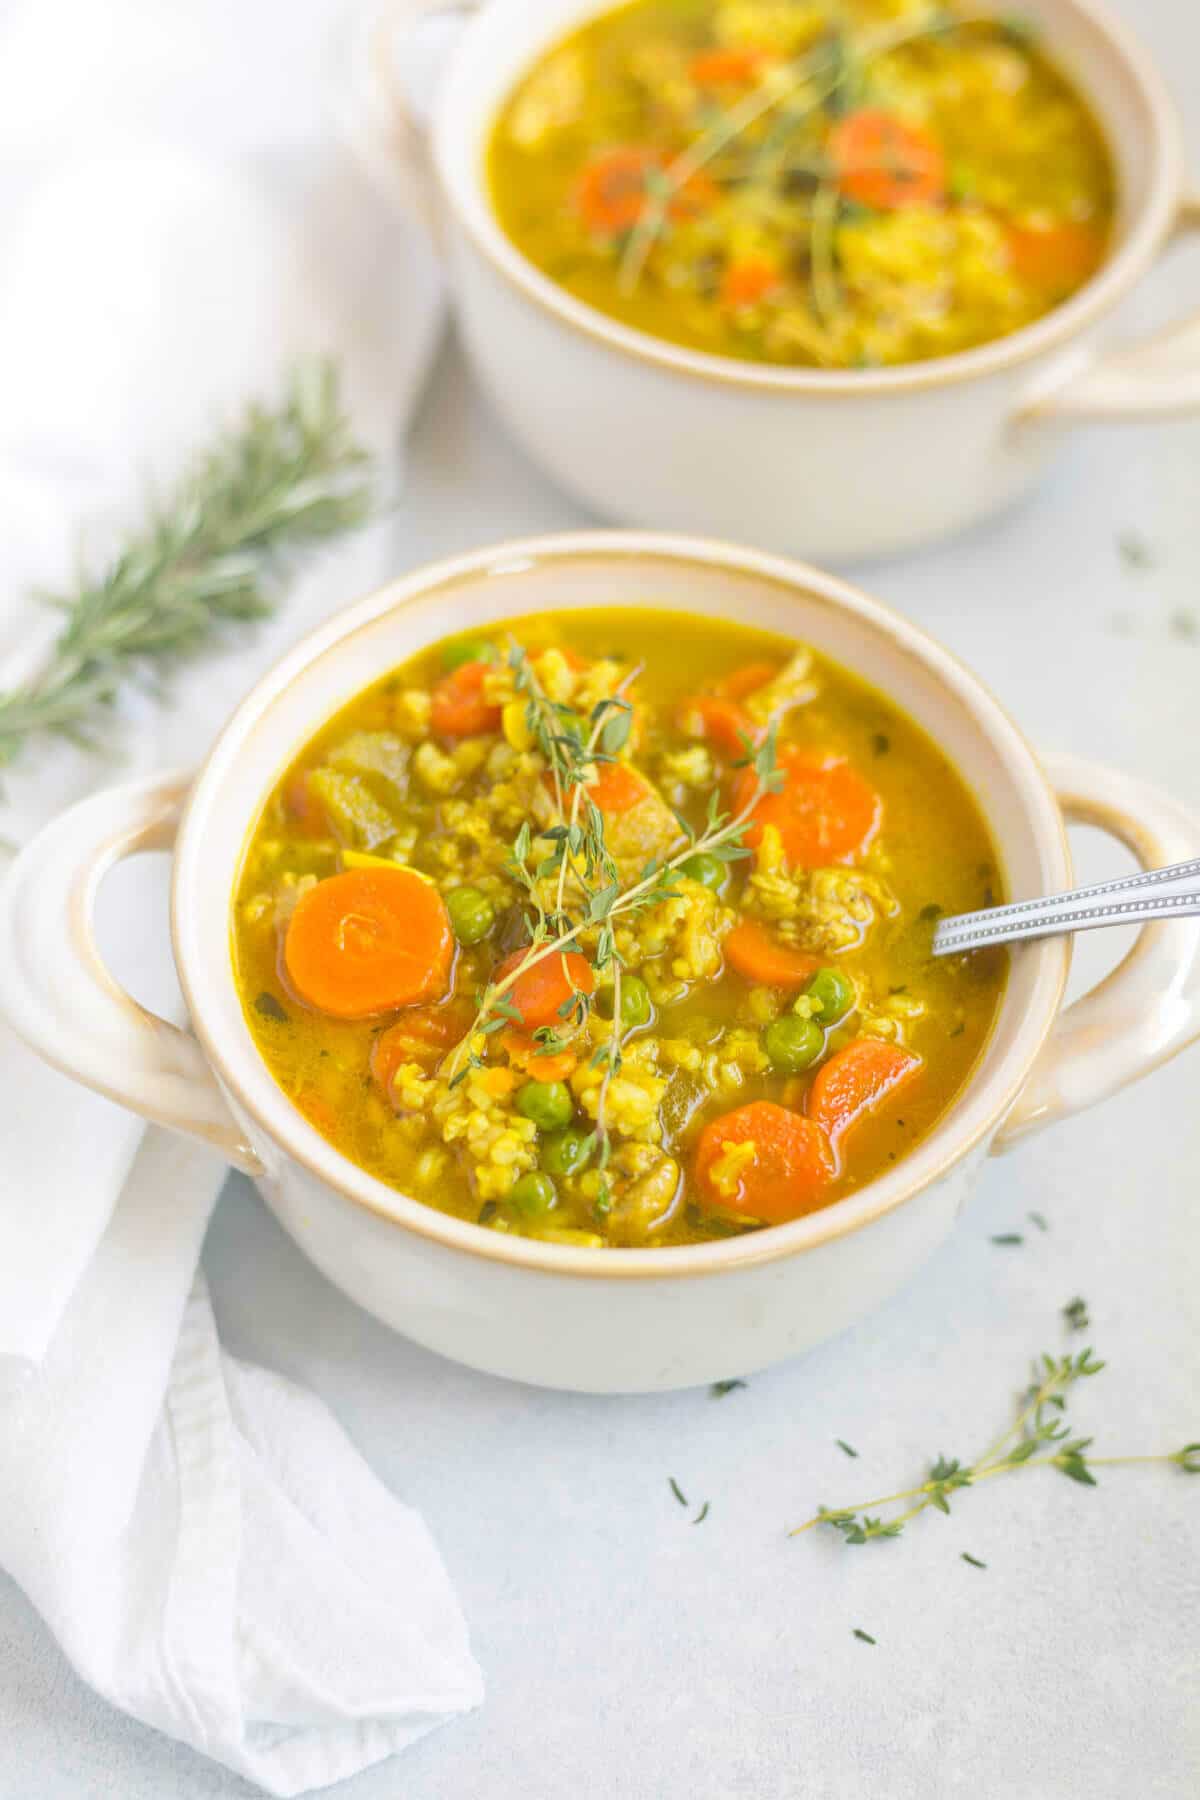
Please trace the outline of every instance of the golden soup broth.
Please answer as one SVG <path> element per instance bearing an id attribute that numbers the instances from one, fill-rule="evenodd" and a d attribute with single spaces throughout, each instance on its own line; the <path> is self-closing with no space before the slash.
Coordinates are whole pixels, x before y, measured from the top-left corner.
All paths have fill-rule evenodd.
<path id="1" fill-rule="evenodd" d="M 822 1207 L 888 1169 L 927 1134 L 966 1083 L 992 1028 L 1008 965 L 1002 951 L 934 963 L 929 952 L 935 917 L 999 899 L 1002 881 L 986 827 L 968 791 L 931 740 L 877 690 L 790 641 L 736 624 L 616 608 L 517 620 L 490 632 L 484 667 L 460 639 L 427 650 L 351 702 L 308 744 L 268 799 L 246 848 L 233 911 L 233 956 L 247 1024 L 278 1085 L 333 1145 L 374 1176 L 457 1217 L 540 1238 L 600 1246 L 696 1242 Z M 632 731 L 609 764 L 587 767 L 606 845 L 618 859 L 621 893 L 688 847 L 671 807 L 703 838 L 709 810 L 743 806 L 757 779 L 737 734 L 759 740 L 769 718 L 799 811 L 760 797 L 750 820 L 753 853 L 729 864 L 676 872 L 656 898 L 611 912 L 626 1001 L 642 1002 L 599 1102 L 611 1037 L 612 966 L 598 971 L 592 1002 L 550 1028 L 567 1048 L 532 1041 L 506 1018 L 473 1039 L 464 1034 L 503 958 L 527 943 L 536 904 L 512 871 L 514 841 L 528 823 L 525 863 L 545 913 L 557 908 L 550 831 L 561 820 L 540 739 L 623 719 L 619 706 L 592 712 L 615 693 L 632 703 Z M 397 866 L 420 872 L 423 910 L 449 902 L 480 941 L 460 944 L 436 1002 L 353 1019 L 326 1016 L 296 988 L 314 979 L 299 952 L 303 910 L 336 874 L 357 867 L 394 883 Z M 839 1134 L 831 1163 L 813 1112 L 813 1085 L 847 1046 L 909 1072 Z M 756 1102 L 770 1102 L 769 1123 L 801 1137 L 781 1178 L 769 1143 L 744 1134 L 703 1173 L 705 1128 Z M 823 1019 L 808 990 L 818 968 L 841 977 L 844 1005 Z M 523 1111 L 530 1055 L 558 1056 L 541 1087 L 537 1120 Z M 582 1168 L 564 1168 L 563 1120 L 591 1155 Z M 333 935 L 353 959 L 363 920 L 352 909 Z M 798 1037 L 810 1065 L 788 1071 L 770 1058 Z M 603 959 L 595 925 L 578 940 L 589 963 Z M 607 1153 L 587 1141 L 602 1105 Z M 580 915 L 574 875 L 565 878 L 565 910 Z M 832 781 L 831 799 L 811 801 L 810 781 Z M 835 854 L 821 866 L 813 833 Z"/>
<path id="2" fill-rule="evenodd" d="M 624 324 L 696 350 L 773 364 L 855 368 L 944 356 L 1001 337 L 1035 320 L 1081 287 L 1103 259 L 1112 221 L 1115 176 L 1104 140 L 1086 105 L 1019 23 L 968 23 L 963 10 L 900 0 L 788 5 L 776 0 L 634 0 L 587 23 L 537 60 L 503 104 L 491 133 L 488 164 L 492 205 L 504 232 L 527 258 L 566 291 Z"/>

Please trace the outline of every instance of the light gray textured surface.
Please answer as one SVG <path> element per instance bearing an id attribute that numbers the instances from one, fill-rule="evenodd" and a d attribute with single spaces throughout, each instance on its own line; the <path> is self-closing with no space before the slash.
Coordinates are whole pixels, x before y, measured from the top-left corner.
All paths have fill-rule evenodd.
<path id="1" fill-rule="evenodd" d="M 951 1518 L 925 1517 L 902 1541 L 849 1551 L 817 1534 L 789 1543 L 783 1530 L 813 1510 L 908 1484 L 937 1451 L 969 1456 L 999 1429 L 1033 1352 L 1071 1346 L 1059 1309 L 1076 1292 L 1086 1296 L 1108 1370 L 1079 1396 L 1078 1419 L 1111 1452 L 1173 1447 L 1200 1434 L 1200 1121 L 1197 1050 L 1147 1083 L 992 1165 L 953 1239 L 904 1293 L 852 1333 L 718 1401 L 703 1391 L 636 1400 L 585 1399 L 522 1389 L 462 1371 L 390 1335 L 352 1307 L 307 1266 L 240 1179 L 230 1180 L 211 1232 L 205 1260 L 229 1348 L 305 1381 L 327 1400 L 381 1475 L 427 1516 L 457 1582 L 490 1687 L 484 1710 L 338 1790 L 349 1800 L 524 1800 L 573 1795 L 769 1800 L 932 1800 L 968 1794 L 994 1800 L 1183 1800 L 1200 1790 L 1200 1483 L 1155 1469 L 1115 1471 L 1094 1493 L 1041 1473 L 962 1496 Z M 1200 692 L 1200 616 L 1200 424 L 1081 433 L 1033 505 L 994 526 L 920 557 L 856 572 L 868 588 L 911 613 L 976 667 L 1037 742 L 1105 759 L 1165 784 L 1200 809 L 1196 722 Z M 0 1800 L 233 1800 L 252 1791 L 235 1778 L 118 1716 L 77 1684 L 20 1594 L 0 1577 Z M 419 425 L 396 535 L 398 568 L 496 537 L 579 524 L 581 514 L 530 471 L 487 414 L 451 347 L 440 361 Z M 1179 0 L 1123 1 L 1180 86 L 1200 57 L 1200 22 Z M 1157 317 L 1200 292 L 1196 263 L 1182 256 L 1137 311 Z M 1078 844 L 1084 878 L 1122 870 L 1124 858 L 1087 837 Z M 1145 538 L 1155 564 L 1134 571 L 1116 550 L 1122 531 Z M 1092 977 L 1117 948 L 1096 938 L 1081 948 L 1076 979 Z M 670 1474 L 710 1517 L 694 1529 L 667 1489 Z M 992 1233 L 1023 1231 L 1021 1247 L 994 1247 Z"/>

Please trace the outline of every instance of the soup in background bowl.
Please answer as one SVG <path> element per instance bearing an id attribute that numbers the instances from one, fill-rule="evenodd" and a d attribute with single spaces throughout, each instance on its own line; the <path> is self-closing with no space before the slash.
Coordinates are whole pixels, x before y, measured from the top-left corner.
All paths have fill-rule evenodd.
<path id="1" fill-rule="evenodd" d="M 533 64 L 499 112 L 488 147 L 491 194 L 498 220 L 521 253 L 571 294 L 629 326 L 698 350 L 774 364 L 858 368 L 924 360 L 981 345 L 1030 323 L 1081 287 L 1103 259 L 1112 216 L 1114 176 L 1106 144 L 1086 104 L 1019 21 L 981 21 L 973 10 L 882 0 L 780 6 L 775 0 L 633 0 L 582 25 Z"/>
<path id="2" fill-rule="evenodd" d="M 1004 982 L 1005 952 L 935 962 L 928 952 L 936 918 L 1000 898 L 997 856 L 976 804 L 943 754 L 890 699 L 801 645 L 730 622 L 616 608 L 496 623 L 485 636 L 435 645 L 355 699 L 309 743 L 270 797 L 247 848 L 233 915 L 236 967 L 250 1031 L 281 1087 L 332 1144 L 378 1178 L 460 1218 L 548 1242 L 600 1247 L 698 1243 L 803 1216 L 860 1187 L 919 1144 L 960 1090 L 986 1041 Z"/>
<path id="3" fill-rule="evenodd" d="M 441 254 L 463 344 L 486 391 L 517 441 L 552 479 L 589 507 L 622 523 L 681 529 L 823 558 L 861 557 L 914 547 L 1006 507 L 1032 484 L 1072 421 L 1186 414 L 1200 403 L 1194 323 L 1186 320 L 1138 345 L 1105 344 L 1113 312 L 1175 235 L 1200 223 L 1184 184 L 1179 123 L 1161 76 L 1125 28 L 1085 0 L 1024 0 L 1031 44 L 988 26 L 928 37 L 934 9 L 877 23 L 875 10 L 846 6 L 850 35 L 921 27 L 929 40 L 895 52 L 896 92 L 881 109 L 906 131 L 859 113 L 847 153 L 845 119 L 813 115 L 845 153 L 835 187 L 823 147 L 804 148 L 795 191 L 748 222 L 743 269 L 722 307 L 720 286 L 742 254 L 741 189 L 718 190 L 709 164 L 684 185 L 643 265 L 633 240 L 655 172 L 643 155 L 584 179 L 585 159 L 641 140 L 677 144 L 675 114 L 644 116 L 644 80 L 610 142 L 562 143 L 541 173 L 524 151 L 519 180 L 538 192 L 529 217 L 501 139 L 523 85 L 568 45 L 639 27 L 640 9 L 616 14 L 590 0 L 492 0 L 466 20 L 448 52 L 426 116 L 417 118 L 405 101 L 415 21 L 444 0 L 419 0 L 365 21 L 355 37 L 347 110 L 370 169 L 404 205 L 422 204 Z M 996 86 L 993 105 L 975 107 L 970 124 L 1015 111 L 1024 144 L 1043 132 L 1037 182 L 1015 146 L 975 159 L 967 196 L 965 140 L 918 158 L 910 140 L 930 100 L 899 89 L 908 69 L 941 71 L 950 90 L 962 54 Z M 543 184 L 559 184 L 546 229 L 577 233 L 583 202 L 637 209 L 625 234 L 587 233 L 548 274 L 505 228 L 541 230 Z M 835 333 L 789 361 L 766 341 L 810 315 L 814 275 Z M 667 309 L 658 325 L 606 311 L 623 263 L 637 275 L 628 304 Z M 1046 102 L 1027 120 L 999 74 L 1006 69 Z M 547 118 L 592 94 L 570 79 L 540 104 Z M 817 4 L 771 8 L 777 27 L 829 15 Z M 750 1 L 719 8 L 723 22 L 767 15 Z M 698 55 L 718 9 L 692 9 Z M 702 348 L 671 336 L 675 327 L 709 334 Z M 854 267 L 829 258 L 830 227 Z M 719 83 L 713 114 L 738 110 Z M 923 206 L 892 205 L 921 183 Z M 990 165 L 1014 174 L 1007 200 Z M 937 206 L 928 206 L 930 175 L 945 187 Z M 537 107 L 519 130 L 536 140 Z M 958 283 L 970 307 L 948 307 Z M 771 180 L 768 159 L 751 185 Z"/>

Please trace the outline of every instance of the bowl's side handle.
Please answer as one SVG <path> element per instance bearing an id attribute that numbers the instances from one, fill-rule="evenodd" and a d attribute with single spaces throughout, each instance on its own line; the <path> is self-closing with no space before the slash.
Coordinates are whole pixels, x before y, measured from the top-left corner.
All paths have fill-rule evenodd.
<path id="1" fill-rule="evenodd" d="M 1200 412 L 1200 313 L 1195 313 L 1155 332 L 1143 340 L 1088 359 L 1081 367 L 1026 401 L 1014 418 L 1015 426 L 1086 421 L 1149 420 Z M 1200 234 L 1200 194 L 1187 194 L 1180 204 L 1168 247 L 1187 235 Z"/>
<path id="2" fill-rule="evenodd" d="M 344 135 L 377 189 L 422 223 L 436 252 L 444 246 L 445 225 L 431 162 L 427 126 L 414 108 L 402 75 L 412 37 L 426 21 L 443 18 L 466 17 L 477 11 L 483 0 L 388 0 L 367 15 L 355 38 L 339 107 Z"/>
<path id="3" fill-rule="evenodd" d="M 1063 1012 L 992 1145 L 1003 1152 L 1029 1133 L 1097 1103 L 1162 1064 L 1200 1036 L 1200 918 L 1145 924 L 1125 958 L 1107 977 Z M 1146 869 L 1200 856 L 1200 821 L 1155 787 L 1068 754 L 1042 758 L 1067 821 L 1097 826 L 1126 844 Z"/>
<path id="4" fill-rule="evenodd" d="M 0 1013 L 37 1054 L 63 1073 L 146 1118 L 215 1146 L 246 1173 L 261 1174 L 261 1165 L 231 1113 L 197 1040 L 188 1032 L 146 1010 L 119 986 L 100 956 L 94 932 L 95 901 L 104 876 L 119 861 L 140 851 L 172 847 L 190 778 L 177 772 L 93 795 L 55 818 L 22 850 L 0 883 Z"/>

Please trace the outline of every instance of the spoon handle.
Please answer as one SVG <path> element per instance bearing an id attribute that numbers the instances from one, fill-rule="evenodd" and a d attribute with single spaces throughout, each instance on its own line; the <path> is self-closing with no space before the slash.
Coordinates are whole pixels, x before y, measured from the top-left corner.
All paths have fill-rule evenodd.
<path id="1" fill-rule="evenodd" d="M 948 917 L 938 922 L 932 947 L 935 957 L 956 954 L 984 946 L 1115 925 L 1200 915 L 1200 858 L 1050 896 Z"/>

